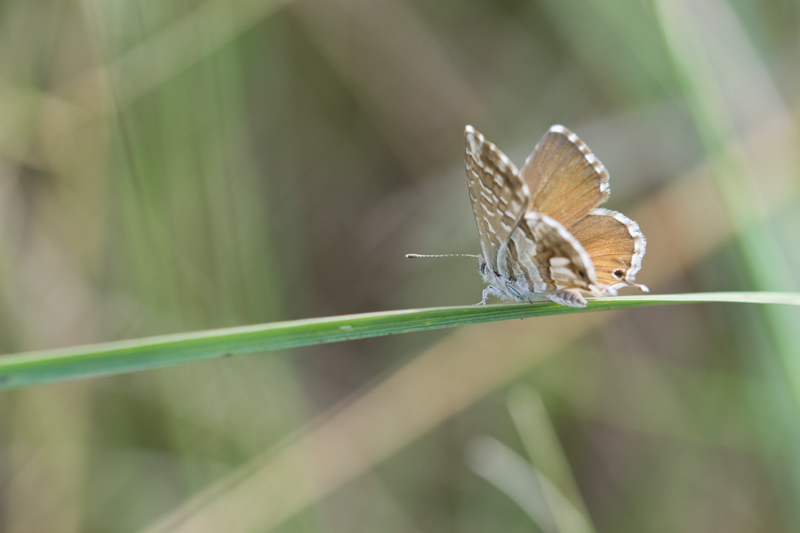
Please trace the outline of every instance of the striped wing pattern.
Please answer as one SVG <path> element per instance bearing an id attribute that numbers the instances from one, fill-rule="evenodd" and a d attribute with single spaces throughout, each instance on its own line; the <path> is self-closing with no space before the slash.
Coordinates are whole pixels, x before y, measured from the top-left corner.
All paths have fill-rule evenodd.
<path id="1" fill-rule="evenodd" d="M 615 294 L 618 288 L 631 285 L 647 291 L 645 286 L 634 283 L 635 276 L 641 267 L 646 241 L 637 224 L 620 213 L 597 207 L 609 197 L 608 173 L 600 161 L 579 138 L 565 127 L 556 125 L 539 141 L 520 172 L 505 155 L 471 126 L 466 127 L 466 166 L 470 196 L 483 252 L 484 263 L 480 270 L 488 286 L 484 293 L 483 304 L 489 294 L 511 301 L 529 302 L 546 298 L 563 305 L 582 307 L 587 305 L 581 291 L 599 295 Z"/>
<path id="2" fill-rule="evenodd" d="M 470 197 L 484 258 L 491 269 L 496 269 L 498 255 L 502 246 L 509 238 L 530 205 L 530 194 L 527 185 L 522 181 L 514 164 L 493 144 L 485 140 L 484 136 L 468 125 L 465 132 L 466 146 L 465 162 Z"/>

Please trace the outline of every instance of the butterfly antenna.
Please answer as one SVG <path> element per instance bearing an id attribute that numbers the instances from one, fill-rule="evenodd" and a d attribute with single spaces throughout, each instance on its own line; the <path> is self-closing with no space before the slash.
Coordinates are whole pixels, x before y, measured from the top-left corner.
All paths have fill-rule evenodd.
<path id="1" fill-rule="evenodd" d="M 441 254 L 435 255 L 413 254 L 406 254 L 405 258 L 432 258 L 455 257 L 465 257 L 480 258 L 483 256 L 471 254 Z"/>

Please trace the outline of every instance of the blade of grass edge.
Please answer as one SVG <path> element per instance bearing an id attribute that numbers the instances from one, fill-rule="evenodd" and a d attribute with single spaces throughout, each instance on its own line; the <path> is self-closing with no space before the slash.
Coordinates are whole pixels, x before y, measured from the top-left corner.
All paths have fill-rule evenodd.
<path id="1" fill-rule="evenodd" d="M 185 363 L 223 357 L 395 334 L 446 328 L 494 321 L 665 304 L 716 302 L 800 305 L 800 294 L 767 292 L 728 292 L 687 294 L 630 296 L 591 299 L 585 309 L 570 308 L 550 303 L 445 307 L 371 313 L 299 320 L 168 335 L 82 346 L 5 355 L 0 357 L 0 391 L 42 384 L 158 368 Z"/>

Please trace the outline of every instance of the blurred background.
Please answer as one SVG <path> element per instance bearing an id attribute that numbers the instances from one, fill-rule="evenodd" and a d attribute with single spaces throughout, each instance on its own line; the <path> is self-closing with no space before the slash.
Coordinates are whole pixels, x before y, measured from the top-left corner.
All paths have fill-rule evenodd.
<path id="1" fill-rule="evenodd" d="M 798 290 L 800 209 L 797 120 L 800 103 L 800 5 L 790 0 L 580 0 L 428 1 L 418 0 L 1 1 L 0 9 L 0 348 L 2 353 L 309 317 L 478 302 L 483 286 L 472 259 L 404 260 L 404 253 L 480 253 L 463 168 L 463 126 L 473 124 L 520 165 L 550 124 L 563 123 L 578 133 L 610 170 L 612 194 L 608 206 L 637 219 L 649 242 L 639 280 L 656 293 L 728 290 Z M 0 530 L 7 532 L 219 531 L 346 532 L 798 531 L 800 515 L 800 313 L 789 308 L 704 304 L 532 319 L 269 353 L 0 394 Z"/>

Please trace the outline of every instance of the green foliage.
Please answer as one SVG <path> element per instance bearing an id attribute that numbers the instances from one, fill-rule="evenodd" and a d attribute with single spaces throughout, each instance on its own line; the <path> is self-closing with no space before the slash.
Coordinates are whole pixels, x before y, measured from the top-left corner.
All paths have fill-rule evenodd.
<path id="1" fill-rule="evenodd" d="M 800 294 L 782 293 L 708 293 L 703 294 L 636 296 L 594 299 L 584 308 L 570 308 L 551 303 L 452 307 L 397 311 L 301 320 L 163 336 L 95 345 L 4 356 L 0 361 L 0 390 L 10 389 L 54 382 L 144 370 L 223 357 L 404 333 L 448 328 L 480 323 L 594 311 L 631 308 L 661 304 L 724 302 L 800 305 Z"/>

